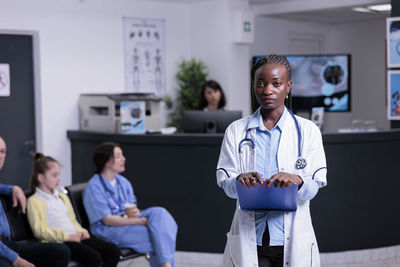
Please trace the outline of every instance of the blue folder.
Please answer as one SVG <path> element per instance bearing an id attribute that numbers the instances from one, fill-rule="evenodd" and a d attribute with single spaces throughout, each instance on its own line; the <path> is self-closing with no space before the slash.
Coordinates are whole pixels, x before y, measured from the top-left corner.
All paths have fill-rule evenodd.
<path id="1" fill-rule="evenodd" d="M 243 186 L 240 182 L 236 182 L 236 186 L 240 207 L 241 209 L 250 210 L 280 210 L 295 211 L 297 208 L 298 188 L 298 184 L 293 184 L 287 188 L 276 188 L 273 184 L 268 188 L 265 187 L 265 182 L 263 186 L 259 184 L 255 187 L 248 188 L 247 186 Z"/>

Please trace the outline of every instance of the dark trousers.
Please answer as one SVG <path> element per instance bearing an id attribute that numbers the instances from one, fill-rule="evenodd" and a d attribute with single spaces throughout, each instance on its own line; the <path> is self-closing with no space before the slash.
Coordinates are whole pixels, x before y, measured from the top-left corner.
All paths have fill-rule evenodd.
<path id="1" fill-rule="evenodd" d="M 284 247 L 282 246 L 269 246 L 270 239 L 269 232 L 268 224 L 266 221 L 266 228 L 263 235 L 262 242 L 262 246 L 257 246 L 258 260 L 259 267 L 283 267 L 283 259 Z"/>
<path id="2" fill-rule="evenodd" d="M 76 242 L 64 242 L 64 244 L 68 246 L 71 251 L 71 259 L 77 262 L 82 264 L 87 267 L 97 267 L 101 266 L 108 267 L 115 267 L 118 263 L 120 255 L 119 248 L 114 244 L 98 238 L 92 235 L 89 239 L 84 240 L 80 243 Z"/>
<path id="3" fill-rule="evenodd" d="M 50 243 L 28 242 L 17 242 L 9 240 L 4 240 L 6 241 L 2 241 L 6 246 L 18 253 L 20 257 L 32 263 L 37 267 L 55 267 L 53 266 L 65 267 L 67 266 L 70 258 L 70 251 L 66 245 L 59 243 Z M 3 258 L 0 258 L 0 267 L 6 267 L 12 266 L 12 263 Z"/>

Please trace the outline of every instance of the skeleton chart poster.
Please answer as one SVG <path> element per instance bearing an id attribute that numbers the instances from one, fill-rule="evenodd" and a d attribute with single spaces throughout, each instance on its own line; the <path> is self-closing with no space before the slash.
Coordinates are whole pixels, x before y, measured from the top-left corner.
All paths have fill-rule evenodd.
<path id="1" fill-rule="evenodd" d="M 161 97 L 165 95 L 165 54 L 164 31 L 164 20 L 156 19 L 123 18 L 124 30 L 125 62 L 125 69 L 126 91 L 130 93 L 153 93 L 157 96 Z"/>

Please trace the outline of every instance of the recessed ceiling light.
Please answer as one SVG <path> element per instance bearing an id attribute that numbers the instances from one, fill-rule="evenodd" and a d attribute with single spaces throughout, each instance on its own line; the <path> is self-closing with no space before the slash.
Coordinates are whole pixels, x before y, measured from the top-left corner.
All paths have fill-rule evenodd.
<path id="1" fill-rule="evenodd" d="M 374 11 L 381 12 L 390 11 L 391 9 L 391 4 L 383 4 L 381 5 L 373 5 L 366 7 L 369 9 Z"/>
<path id="2" fill-rule="evenodd" d="M 373 5 L 365 7 L 352 7 L 353 11 L 360 12 L 368 13 L 369 12 L 387 12 L 391 10 L 391 4 L 383 4 L 381 5 Z"/>
<path id="3" fill-rule="evenodd" d="M 352 7 L 353 11 L 366 13 L 371 12 L 371 10 L 367 8 L 363 7 L 353 7 L 353 9 Z"/>

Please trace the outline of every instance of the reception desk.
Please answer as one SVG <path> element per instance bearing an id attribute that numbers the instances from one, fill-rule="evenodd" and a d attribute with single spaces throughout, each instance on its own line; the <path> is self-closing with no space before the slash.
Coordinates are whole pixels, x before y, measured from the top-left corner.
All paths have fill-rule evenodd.
<path id="1" fill-rule="evenodd" d="M 132 135 L 109 134 L 75 131 L 68 131 L 67 135 L 71 142 L 73 183 L 86 182 L 93 174 L 94 166 L 91 162 L 91 155 L 98 142 L 109 141 L 120 143 L 127 158 L 125 176 L 132 182 L 138 201 L 139 208 L 159 205 L 168 209 L 179 225 L 177 244 L 177 250 L 184 251 L 223 252 L 226 239 L 226 234 L 229 230 L 235 207 L 235 200 L 228 198 L 216 184 L 215 171 L 223 135 L 219 134 Z M 393 131 L 369 133 L 323 134 L 323 139 L 328 165 L 328 186 L 320 190 L 316 197 L 311 202 L 311 212 L 314 226 L 321 252 L 328 252 L 372 248 L 400 244 L 400 215 L 398 207 L 400 203 L 400 178 L 398 165 L 400 161 L 400 131 Z"/>

